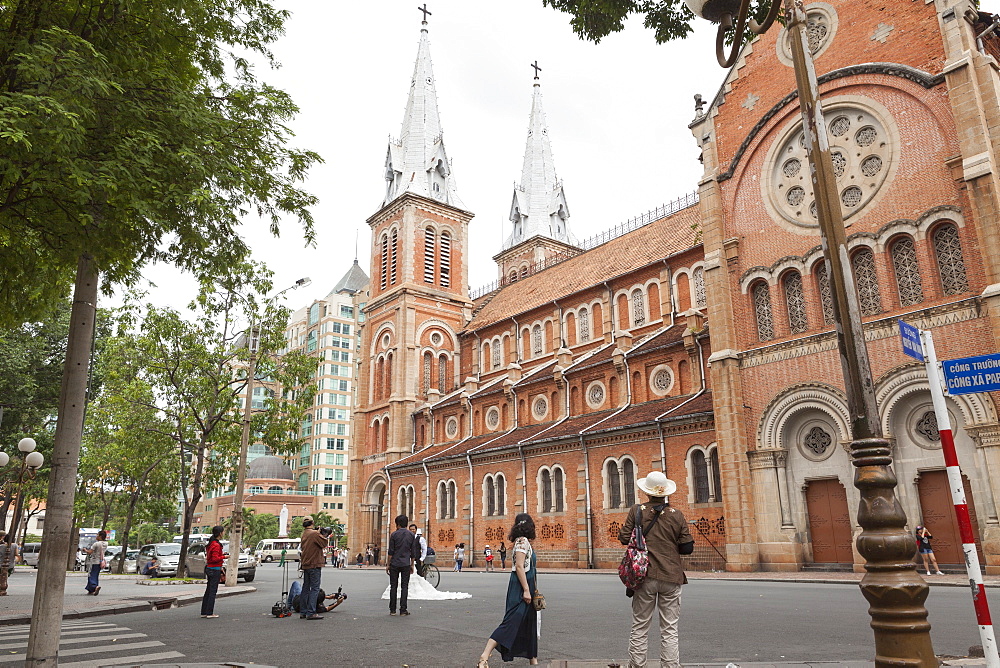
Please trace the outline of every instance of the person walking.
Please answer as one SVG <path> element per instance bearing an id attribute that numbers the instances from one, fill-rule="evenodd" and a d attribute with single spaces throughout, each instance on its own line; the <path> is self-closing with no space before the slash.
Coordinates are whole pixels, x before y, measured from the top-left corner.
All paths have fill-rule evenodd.
<path id="1" fill-rule="evenodd" d="M 105 553 L 108 546 L 106 539 L 107 535 L 105 531 L 101 529 L 98 533 L 95 540 L 89 547 L 84 550 L 87 554 L 85 565 L 88 575 L 88 579 L 85 588 L 89 595 L 98 595 L 101 588 L 99 584 L 99 577 L 104 565 Z"/>
<path id="2" fill-rule="evenodd" d="M 408 519 L 406 515 L 400 515 L 395 518 L 396 530 L 391 534 L 387 550 L 388 561 L 385 572 L 389 575 L 390 583 L 389 610 L 391 615 L 396 615 L 397 603 L 397 587 L 401 584 L 401 591 L 398 596 L 400 616 L 406 616 L 410 614 L 407 609 L 407 604 L 410 575 L 416 560 L 420 555 L 420 546 L 414 535 L 407 527 Z"/>
<path id="3" fill-rule="evenodd" d="M 486 544 L 484 550 L 484 559 L 486 566 L 486 572 L 492 572 L 495 570 L 493 565 L 494 557 L 493 552 L 489 544 Z"/>
<path id="4" fill-rule="evenodd" d="M 928 576 L 932 574 L 931 568 L 929 562 L 933 563 L 935 574 L 940 575 L 945 575 L 940 570 L 931 545 L 931 540 L 933 537 L 923 524 L 916 527 L 916 540 L 919 553 L 923 561 L 924 568 Z"/>
<path id="5" fill-rule="evenodd" d="M 303 521 L 303 532 L 300 543 L 301 559 L 300 567 L 303 573 L 303 589 L 300 619 L 313 620 L 320 620 L 324 618 L 316 613 L 316 607 L 317 598 L 320 587 L 322 569 L 325 563 L 324 551 L 329 540 L 314 528 L 314 520 L 310 517 L 306 517 Z"/>
<path id="6" fill-rule="evenodd" d="M 667 497 L 676 491 L 676 483 L 659 471 L 652 471 L 647 476 L 636 481 L 636 487 L 648 497 L 647 503 L 634 505 L 619 533 L 619 540 L 624 546 L 629 544 L 636 521 L 640 522 L 645 540 L 649 562 L 646 577 L 637 590 L 626 590 L 626 595 L 632 595 L 632 621 L 629 652 L 630 656 L 629 668 L 642 668 L 646 665 L 649 628 L 654 610 L 658 610 L 660 622 L 660 668 L 680 668 L 678 636 L 678 627 L 682 585 L 688 582 L 679 556 L 693 553 L 694 543 L 683 513 L 669 506 Z"/>
<path id="7" fill-rule="evenodd" d="M 218 588 L 222 577 L 222 572 L 225 556 L 220 540 L 223 533 L 223 526 L 216 525 L 212 529 L 211 535 L 206 546 L 206 564 L 205 568 L 206 588 L 201 607 L 201 618 L 212 619 L 220 617 L 214 611 Z"/>
<path id="8" fill-rule="evenodd" d="M 457 544 L 454 552 L 455 566 L 455 571 L 461 572 L 463 567 L 465 552 L 465 547 L 464 543 Z"/>
<path id="9" fill-rule="evenodd" d="M 502 539 L 497 551 L 499 556 L 501 560 L 501 569 L 506 571 L 506 565 L 507 549 L 503 540 Z"/>
<path id="10" fill-rule="evenodd" d="M 528 657 L 530 665 L 538 665 L 537 628 L 537 613 L 532 606 L 532 594 L 535 590 L 536 572 L 536 558 L 530 541 L 535 539 L 535 527 L 531 515 L 521 513 L 516 516 L 508 537 L 512 542 L 513 557 L 512 572 L 509 580 L 503 621 L 491 635 L 479 660 L 476 668 L 489 668 L 489 658 L 494 649 L 499 649 L 503 662 L 510 662 L 516 657 Z"/>

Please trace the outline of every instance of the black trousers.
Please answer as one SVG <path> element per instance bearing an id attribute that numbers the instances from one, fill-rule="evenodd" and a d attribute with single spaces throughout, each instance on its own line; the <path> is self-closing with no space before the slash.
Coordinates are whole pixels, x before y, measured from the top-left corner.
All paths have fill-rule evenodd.
<path id="1" fill-rule="evenodd" d="M 408 585 L 410 577 L 410 565 L 403 567 L 398 567 L 390 566 L 389 570 L 390 586 L 390 597 L 389 606 L 390 612 L 395 612 L 397 607 L 397 585 L 401 585 L 401 591 L 399 595 L 399 608 L 400 612 L 405 612 L 407 608 Z"/>

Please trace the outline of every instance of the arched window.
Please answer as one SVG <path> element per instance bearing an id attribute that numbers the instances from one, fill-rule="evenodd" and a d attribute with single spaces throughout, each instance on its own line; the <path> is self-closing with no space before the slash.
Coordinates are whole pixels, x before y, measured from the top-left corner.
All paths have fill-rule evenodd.
<path id="1" fill-rule="evenodd" d="M 501 367 L 501 345 L 499 340 L 495 340 L 492 345 L 492 367 L 495 371 Z"/>
<path id="2" fill-rule="evenodd" d="M 553 500 L 552 477 L 550 471 L 544 468 L 541 472 L 541 479 L 540 483 L 542 496 L 541 512 L 546 513 L 552 511 Z"/>
<path id="3" fill-rule="evenodd" d="M 309 308 L 308 321 L 309 326 L 315 325 L 319 321 L 320 311 L 320 307 L 319 303 L 315 303 Z"/>
<path id="4" fill-rule="evenodd" d="M 380 275 L 380 285 L 383 290 L 387 287 L 388 273 L 388 235 L 383 234 L 381 238 Z"/>
<path id="5" fill-rule="evenodd" d="M 262 494 L 264 491 L 263 487 L 258 485 L 254 485 L 249 488 L 249 493 L 252 495 Z"/>
<path id="6" fill-rule="evenodd" d="M 520 273 L 520 278 L 523 279 L 527 277 L 528 273 L 528 268 L 529 267 L 525 266 L 521 268 Z"/>
<path id="7" fill-rule="evenodd" d="M 450 287 L 451 269 L 451 236 L 447 233 L 443 233 L 440 238 L 440 283 L 441 287 Z"/>
<path id="8" fill-rule="evenodd" d="M 486 514 L 488 516 L 492 516 L 496 515 L 496 485 L 493 476 L 487 476 L 485 480 Z"/>
<path id="9" fill-rule="evenodd" d="M 425 352 L 423 356 L 423 380 L 422 384 L 423 388 L 423 394 L 426 396 L 431 386 L 432 360 L 432 354 L 429 352 Z"/>
<path id="10" fill-rule="evenodd" d="M 541 355 L 543 351 L 543 345 L 542 330 L 541 326 L 536 324 L 532 330 L 532 349 L 533 355 Z"/>
<path id="11" fill-rule="evenodd" d="M 449 481 L 448 486 L 448 507 L 449 517 L 453 519 L 456 517 L 456 510 L 457 488 L 455 481 Z"/>
<path id="12" fill-rule="evenodd" d="M 622 463 L 623 502 L 625 506 L 629 507 L 636 503 L 635 480 L 635 473 L 634 462 L 629 458 L 625 458 Z"/>
<path id="13" fill-rule="evenodd" d="M 644 301 L 644 296 L 642 290 L 636 289 L 631 293 L 632 311 L 632 320 L 633 326 L 640 326 L 646 323 L 646 315 Z"/>
<path id="14" fill-rule="evenodd" d="M 676 307 L 679 312 L 685 312 L 691 308 L 691 289 L 690 285 L 691 281 L 687 273 L 677 274 L 675 285 L 676 291 Z"/>
<path id="15" fill-rule="evenodd" d="M 704 451 L 697 449 L 692 451 L 690 459 L 692 481 L 694 489 L 694 503 L 707 503 L 710 499 L 710 492 L 709 475 L 707 463 Z"/>
<path id="16" fill-rule="evenodd" d="M 485 372 L 491 371 L 494 369 L 490 366 L 491 362 L 491 343 L 488 341 L 482 343 L 482 366 Z"/>
<path id="17" fill-rule="evenodd" d="M 439 519 L 449 519 L 449 508 L 448 489 L 447 485 L 444 481 L 440 481 L 438 487 L 438 515 Z"/>
<path id="18" fill-rule="evenodd" d="M 881 313 L 882 309 L 878 282 L 873 253 L 870 248 L 864 247 L 854 254 L 852 261 L 855 278 L 860 299 L 860 308 L 863 316 L 869 316 Z"/>
<path id="19" fill-rule="evenodd" d="M 397 284 L 398 247 L 398 232 L 394 229 L 391 234 L 391 251 L 390 274 L 390 284 Z"/>
<path id="20" fill-rule="evenodd" d="M 438 390 L 443 393 L 447 391 L 449 387 L 448 380 L 447 365 L 448 361 L 446 355 L 440 354 L 438 361 Z"/>
<path id="21" fill-rule="evenodd" d="M 913 240 L 908 236 L 902 236 L 893 241 L 890 252 L 901 306 L 910 306 L 922 302 L 924 298 L 922 287 L 922 282 Z"/>
<path id="22" fill-rule="evenodd" d="M 374 445 L 373 452 L 377 453 L 381 451 L 381 426 L 380 421 L 376 420 L 371 427 L 372 440 Z"/>
<path id="23" fill-rule="evenodd" d="M 389 446 L 389 418 L 385 417 L 382 422 L 381 428 L 382 430 L 382 435 L 381 437 L 383 450 L 388 450 Z"/>
<path id="24" fill-rule="evenodd" d="M 589 341 L 591 337 L 591 333 L 589 313 L 588 309 L 584 307 L 580 309 L 578 313 L 579 325 L 579 338 L 580 342 L 585 342 Z"/>
<path id="25" fill-rule="evenodd" d="M 714 489 L 713 499 L 717 502 L 722 502 L 722 496 L 721 475 L 718 452 L 718 447 L 714 447 L 710 449 L 709 464 L 712 471 L 712 478 Z"/>
<path id="26" fill-rule="evenodd" d="M 790 333 L 801 333 L 807 331 L 807 321 L 801 274 L 791 270 L 785 274 L 783 281 Z"/>
<path id="27" fill-rule="evenodd" d="M 630 325 L 629 310 L 629 300 L 628 296 L 624 294 L 619 294 L 616 300 L 616 305 L 618 312 L 618 328 L 623 331 L 629 329 Z"/>
<path id="28" fill-rule="evenodd" d="M 506 515 L 505 481 L 503 474 L 497 474 L 496 479 L 496 509 L 498 515 Z"/>
<path id="29" fill-rule="evenodd" d="M 704 271 L 702 267 L 697 267 L 692 273 L 692 280 L 694 287 L 695 306 L 698 308 L 704 308 L 707 304 L 707 299 L 704 278 Z"/>
<path id="30" fill-rule="evenodd" d="M 758 281 L 753 286 L 751 290 L 752 294 L 754 311 L 756 319 L 758 339 L 761 341 L 768 341 L 774 338 L 774 331 L 769 288 L 768 284 L 764 281 Z"/>
<path id="31" fill-rule="evenodd" d="M 269 493 L 280 494 L 284 491 L 283 490 L 280 486 L 274 485 L 270 487 L 269 486 L 268 491 Z"/>
<path id="32" fill-rule="evenodd" d="M 518 276 L 516 268 L 510 272 L 509 277 L 509 282 L 512 283 L 517 281 L 518 280 Z"/>
<path id="33" fill-rule="evenodd" d="M 932 236 L 943 292 L 947 295 L 958 294 L 969 290 L 959 234 L 956 226 L 952 224 L 945 224 L 937 228 Z"/>
<path id="34" fill-rule="evenodd" d="M 608 499 L 610 508 L 618 508 L 622 506 L 621 483 L 621 476 L 619 467 L 617 461 L 610 461 L 608 464 L 608 485 L 609 497 Z"/>
<path id="35" fill-rule="evenodd" d="M 827 325 L 832 324 L 834 320 L 834 311 L 832 291 L 825 260 L 817 262 L 815 272 L 818 292 L 819 292 L 824 322 Z"/>
<path id="36" fill-rule="evenodd" d="M 435 231 L 431 228 L 426 228 L 424 232 L 424 269 L 423 278 L 424 282 L 433 284 L 435 272 Z"/>
<path id="37" fill-rule="evenodd" d="M 553 472 L 554 500 L 554 506 L 553 510 L 556 512 L 561 512 L 565 511 L 564 494 L 564 475 L 561 467 L 554 467 Z"/>

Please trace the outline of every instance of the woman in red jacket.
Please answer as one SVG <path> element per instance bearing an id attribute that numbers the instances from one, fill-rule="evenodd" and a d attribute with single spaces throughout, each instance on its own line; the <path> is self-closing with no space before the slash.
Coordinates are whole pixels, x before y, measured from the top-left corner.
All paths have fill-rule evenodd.
<path id="1" fill-rule="evenodd" d="M 223 530 L 223 526 L 214 526 L 208 543 L 206 547 L 206 562 L 205 573 L 207 582 L 206 589 L 202 602 L 201 613 L 201 618 L 218 618 L 219 615 L 214 614 L 214 607 L 225 557 L 220 540 Z"/>

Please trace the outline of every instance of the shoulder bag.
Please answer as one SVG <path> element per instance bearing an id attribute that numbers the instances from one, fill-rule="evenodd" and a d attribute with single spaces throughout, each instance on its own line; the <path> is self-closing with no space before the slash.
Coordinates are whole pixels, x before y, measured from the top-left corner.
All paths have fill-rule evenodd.
<path id="1" fill-rule="evenodd" d="M 620 579 L 628 590 L 634 590 L 641 586 L 646 577 L 649 560 L 641 521 L 643 505 L 638 505 L 636 511 L 636 515 L 631 539 L 618 569 Z M 648 533 L 662 512 L 662 506 L 644 530 Z"/>
<path id="2" fill-rule="evenodd" d="M 533 610 L 540 611 L 546 608 L 545 598 L 538 589 L 537 584 L 537 566 L 535 566 L 535 586 L 531 603 Z M 534 555 L 531 556 L 534 560 Z"/>

